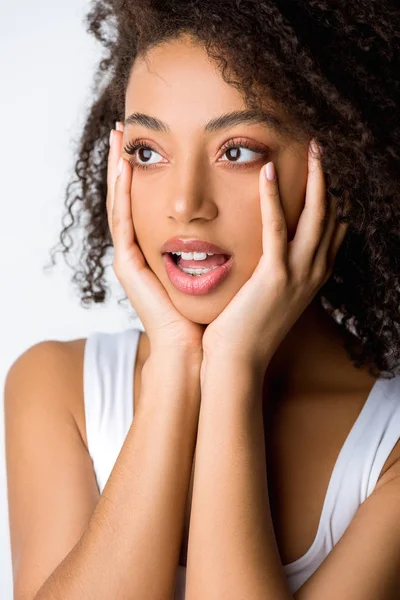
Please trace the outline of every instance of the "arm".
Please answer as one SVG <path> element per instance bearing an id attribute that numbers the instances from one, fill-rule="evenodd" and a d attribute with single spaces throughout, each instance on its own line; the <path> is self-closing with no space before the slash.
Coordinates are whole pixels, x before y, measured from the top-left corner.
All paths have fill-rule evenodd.
<path id="1" fill-rule="evenodd" d="M 28 370 L 15 363 L 7 378 L 5 402 L 10 510 L 13 516 L 12 528 L 14 565 L 15 599 L 56 600 L 81 600 L 85 598 L 110 599 L 150 598 L 159 599 L 171 598 L 174 590 L 183 525 L 184 512 L 194 452 L 199 406 L 199 370 L 189 357 L 172 352 L 167 356 L 151 355 L 143 368 L 139 407 L 107 483 L 96 505 L 87 518 L 84 527 L 80 508 L 69 503 L 73 490 L 65 499 L 59 489 L 69 490 L 69 483 L 84 482 L 83 466 L 78 463 L 76 451 L 66 433 L 71 424 L 60 419 L 60 411 L 54 409 L 56 394 L 48 387 L 49 359 L 42 353 L 42 362 L 30 367 L 32 371 L 41 374 L 38 379 L 27 378 Z M 55 566 L 50 560 L 52 545 L 65 548 Z M 23 492 L 33 500 L 34 508 L 27 509 L 22 496 Z M 59 518 L 64 526 L 63 542 L 56 538 L 60 528 Z M 80 514 L 80 534 L 75 526 L 76 514 Z M 29 585 L 25 577 L 29 572 L 36 586 Z M 67 532 L 70 526 L 75 532 L 75 540 Z M 64 368 L 60 359 L 58 378 Z M 41 573 L 41 580 L 34 579 L 34 573 Z M 51 452 L 46 441 L 52 441 Z M 75 472 L 80 468 L 80 478 Z M 59 451 L 62 443 L 64 454 Z"/>
<path id="2" fill-rule="evenodd" d="M 235 364 L 231 364 L 223 358 L 207 360 L 205 356 L 201 393 L 202 397 L 197 442 L 189 539 L 186 584 L 187 600 L 213 599 L 287 600 L 292 598 L 285 578 L 276 543 L 269 508 L 261 396 L 263 379 L 251 369 Z"/>
<path id="3" fill-rule="evenodd" d="M 385 473 L 379 486 L 361 506 L 342 537 L 320 566 L 294 595 L 290 593 L 277 548 L 269 506 L 261 400 L 262 381 L 250 368 L 220 360 L 210 360 L 205 367 L 201 388 L 202 395 L 194 475 L 191 522 L 189 531 L 186 600 L 228 598 L 232 600 L 336 600 L 340 598 L 351 600 L 396 600 L 400 594 L 400 460 Z"/>

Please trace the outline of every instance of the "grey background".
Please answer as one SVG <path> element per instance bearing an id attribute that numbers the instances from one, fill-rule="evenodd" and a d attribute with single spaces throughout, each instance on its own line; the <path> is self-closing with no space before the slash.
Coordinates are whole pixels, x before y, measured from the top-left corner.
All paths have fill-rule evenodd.
<path id="1" fill-rule="evenodd" d="M 108 280 L 114 292 L 108 305 L 87 310 L 80 307 L 76 291 L 70 282 L 72 272 L 65 264 L 61 256 L 57 255 L 57 266 L 45 273 L 43 267 L 50 262 L 50 249 L 57 243 L 62 226 L 61 219 L 64 212 L 64 192 L 73 164 L 73 141 L 79 137 L 81 126 L 91 99 L 91 88 L 95 67 L 102 54 L 102 48 L 85 30 L 83 19 L 90 6 L 88 1 L 53 2 L 49 0 L 0 0 L 0 101 L 1 131 L 0 164 L 1 180 L 0 261 L 1 282 L 0 309 L 0 397 L 2 402 L 0 414 L 0 596 L 2 600 L 12 600 L 13 591 L 6 480 L 3 400 L 5 376 L 14 360 L 29 347 L 40 341 L 49 339 L 66 340 L 85 337 L 95 330 L 114 331 L 133 325 L 127 314 L 126 303 L 118 306 L 117 301 L 125 295 L 112 270 L 108 269 Z"/>

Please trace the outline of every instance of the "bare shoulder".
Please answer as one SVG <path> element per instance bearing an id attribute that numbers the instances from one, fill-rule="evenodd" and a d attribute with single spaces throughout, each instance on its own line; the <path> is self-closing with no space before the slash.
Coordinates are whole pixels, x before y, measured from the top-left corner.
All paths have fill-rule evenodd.
<path id="1" fill-rule="evenodd" d="M 84 416 L 83 389 L 83 369 L 86 338 L 81 338 L 68 341 L 47 340 L 36 343 L 23 352 L 12 364 L 7 374 L 6 385 L 10 389 L 17 381 L 20 388 L 24 383 L 35 388 L 35 382 L 45 379 L 54 391 L 52 399 L 58 403 L 58 408 L 77 425 L 82 440 L 87 448 L 85 428 L 82 424 L 82 414 Z M 19 399 L 30 397 L 24 394 L 18 394 Z"/>
<path id="2" fill-rule="evenodd" d="M 12 364 L 7 374 L 7 379 L 9 380 L 24 374 L 26 370 L 34 378 L 39 378 L 45 373 L 47 376 L 63 383 L 72 376 L 70 383 L 74 387 L 79 379 L 80 374 L 76 370 L 80 363 L 79 354 L 83 354 L 86 341 L 86 338 L 69 341 L 46 340 L 36 343 L 19 355 Z"/>
<path id="3" fill-rule="evenodd" d="M 84 398 L 84 364 L 85 350 L 87 338 L 79 338 L 67 341 L 61 341 L 51 340 L 39 342 L 28 349 L 16 359 L 9 371 L 8 380 L 21 378 L 32 383 L 37 378 L 41 378 L 45 369 L 49 386 L 57 392 L 57 401 L 60 402 L 60 407 L 74 424 L 87 451 L 88 445 L 86 431 L 86 420 Z M 150 352 L 150 346 L 148 336 L 144 333 L 140 333 L 134 372 L 135 405 L 138 406 L 141 386 L 141 373 L 142 367 Z"/>
<path id="4" fill-rule="evenodd" d="M 45 581 L 79 541 L 87 526 L 99 498 L 99 493 L 92 462 L 79 430 L 75 417 L 76 407 L 83 404 L 82 359 L 86 340 L 75 340 L 70 342 L 46 341 L 35 344 L 20 355 L 11 366 L 7 374 L 4 391 L 4 409 L 7 479 L 10 533 L 15 598 L 33 598 Z"/>
<path id="5" fill-rule="evenodd" d="M 63 343 L 65 346 L 64 351 L 68 359 L 71 370 L 71 376 L 73 380 L 73 385 L 76 392 L 69 397 L 69 410 L 76 424 L 85 447 L 88 449 L 86 430 L 84 399 L 84 355 L 87 338 L 80 338 Z"/>

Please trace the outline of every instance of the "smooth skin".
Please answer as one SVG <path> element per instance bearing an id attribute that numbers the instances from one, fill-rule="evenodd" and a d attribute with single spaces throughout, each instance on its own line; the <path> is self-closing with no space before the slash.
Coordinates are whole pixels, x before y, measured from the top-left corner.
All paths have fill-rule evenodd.
<path id="1" fill-rule="evenodd" d="M 135 239 L 150 270 L 163 286 L 155 288 L 155 278 L 151 278 L 151 289 L 164 304 L 166 291 L 174 308 L 192 323 L 208 325 L 218 317 L 253 274 L 263 254 L 262 219 L 259 190 L 260 169 L 270 161 L 274 163 L 279 184 L 280 201 L 286 224 L 288 243 L 293 240 L 304 207 L 307 183 L 309 139 L 291 139 L 283 129 L 277 130 L 262 123 L 244 123 L 211 132 L 204 131 L 206 123 L 226 113 L 247 109 L 240 92 L 225 82 L 204 51 L 186 37 L 152 49 L 147 56 L 136 60 L 127 86 L 125 120 L 121 133 L 116 131 L 111 151 L 116 167 L 120 153 L 134 168 L 130 193 L 132 218 L 135 229 Z M 354 388 L 374 383 L 365 371 L 354 369 L 343 346 L 345 334 L 318 302 L 312 300 L 277 349 L 268 370 L 274 380 L 290 380 L 292 392 L 305 393 L 311 384 L 322 389 L 348 388 L 351 380 Z M 212 293 L 198 297 L 181 294 L 172 285 L 166 273 L 160 249 L 165 240 L 175 235 L 192 236 L 211 241 L 228 249 L 234 257 L 234 268 L 225 283 Z M 132 113 L 142 113 L 159 119 L 170 128 L 170 132 L 158 131 L 130 121 Z M 137 150 L 133 156 L 127 153 L 127 145 L 137 139 L 151 148 L 144 161 L 143 150 Z M 224 144 L 234 141 L 241 157 L 234 159 L 223 148 Z M 268 99 L 267 105 L 285 124 L 287 116 Z M 247 315 L 239 314 L 235 323 L 236 328 L 247 321 Z M 240 146 L 243 140 L 252 146 L 251 150 Z M 307 340 L 307 353 L 303 350 L 305 336 Z M 144 335 L 145 343 L 149 349 L 148 336 Z M 139 167 L 146 163 L 147 170 Z"/>
<path id="2" fill-rule="evenodd" d="M 154 48 L 146 60 L 136 60 L 127 89 L 125 121 L 134 111 L 149 114 L 169 124 L 171 133 L 156 132 L 138 125 L 125 124 L 122 132 L 114 132 L 109 167 L 109 181 L 116 179 L 119 155 L 134 161 L 121 147 L 136 136 L 153 144 L 162 165 L 148 171 L 137 169 L 133 174 L 129 194 L 115 195 L 115 204 L 122 207 L 119 231 L 132 237 L 129 207 L 137 248 L 121 251 L 115 268 L 146 327 L 139 344 L 140 366 L 146 363 L 152 349 L 162 349 L 166 339 L 157 335 L 164 330 L 177 344 L 189 344 L 192 360 L 200 358 L 199 338 L 203 339 L 205 326 L 215 323 L 250 278 L 263 256 L 263 235 L 260 186 L 262 167 L 269 161 L 276 165 L 280 200 L 287 227 L 287 242 L 294 238 L 305 203 L 308 171 L 308 141 L 295 142 L 260 124 L 240 124 L 210 134 L 203 131 L 204 124 L 221 114 L 246 108 L 238 91 L 224 82 L 203 51 L 185 39 Z M 18 578 L 19 599 L 32 599 L 33 593 L 73 548 L 84 532 L 99 498 L 84 430 L 82 375 L 84 340 L 65 342 L 43 342 L 25 352 L 10 369 L 5 388 L 6 433 L 13 562 Z M 302 556 L 313 540 L 329 475 L 339 450 L 374 382 L 365 370 L 355 370 L 343 347 L 344 333 L 316 302 L 311 301 L 282 341 L 268 363 L 264 386 L 267 411 L 264 422 L 275 436 L 276 453 L 272 458 L 277 474 L 270 472 L 268 484 L 279 509 L 273 516 L 283 564 Z M 398 443 L 387 459 L 374 492 L 364 505 L 331 555 L 296 598 L 329 598 L 316 593 L 341 582 L 354 592 L 348 600 L 358 600 L 357 589 L 368 600 L 369 573 L 375 573 L 383 600 L 398 597 L 384 585 L 399 553 L 398 538 L 400 478 L 400 447 Z M 235 257 L 235 268 L 228 280 L 210 296 L 187 297 L 173 288 L 165 272 L 159 247 L 168 237 L 188 234 L 226 246 Z M 244 165 L 232 170 L 220 148 L 232 138 L 256 142 L 260 155 L 243 148 L 239 161 Z M 146 321 L 147 298 L 158 320 L 168 300 L 168 321 L 157 320 L 162 329 L 151 329 L 152 317 Z M 303 474 L 319 472 L 307 481 L 303 495 L 299 496 L 294 477 L 300 468 Z M 134 265 L 142 272 L 136 297 L 128 281 Z M 311 435 L 315 428 L 328 433 L 320 447 Z M 141 254 L 150 270 L 145 274 Z"/>
<path id="3" fill-rule="evenodd" d="M 259 193 L 261 209 L 263 253 L 252 275 L 217 318 L 206 329 L 181 316 L 167 295 L 164 288 L 148 266 L 136 240 L 131 207 L 132 169 L 128 161 L 119 156 L 116 175 L 109 167 L 109 184 L 120 202 L 114 202 L 114 194 L 110 194 L 108 207 L 110 228 L 113 232 L 114 252 L 114 271 L 143 323 L 152 346 L 168 347 L 172 340 L 189 347 L 200 347 L 210 355 L 220 354 L 221 358 L 232 359 L 255 365 L 264 372 L 275 351 L 293 325 L 332 273 L 336 255 L 348 229 L 348 224 L 336 223 L 335 200 L 331 200 L 332 206 L 327 208 L 324 177 L 315 142 L 310 142 L 309 163 L 305 205 L 293 240 L 287 244 L 287 226 L 282 208 L 274 163 L 270 162 L 263 166 L 259 174 Z M 110 161 L 122 152 L 115 142 L 110 153 Z"/>
<path id="4" fill-rule="evenodd" d="M 324 177 L 315 142 L 310 142 L 308 174 L 305 203 L 293 240 L 287 243 L 287 227 L 281 203 L 274 163 L 268 163 L 260 173 L 259 190 L 261 209 L 263 254 L 252 276 L 243 286 L 235 297 L 212 324 L 208 326 L 203 337 L 203 349 L 210 356 L 220 355 L 230 360 L 252 365 L 262 370 L 263 376 L 269 362 L 288 332 L 332 273 L 337 252 L 347 232 L 348 224 L 336 223 L 335 200 L 331 199 L 331 206 L 327 206 Z"/>
<path id="5" fill-rule="evenodd" d="M 331 274 L 336 256 L 347 230 L 348 225 L 336 223 L 334 201 L 327 207 L 323 172 L 314 147 L 314 154 L 309 152 L 304 206 L 290 239 L 277 177 L 268 182 L 263 167 L 258 173 L 258 208 L 261 215 L 262 254 L 250 277 L 215 319 L 206 327 L 202 342 L 204 355 L 202 367 L 202 405 L 203 425 L 199 432 L 196 453 L 192 521 L 196 534 L 189 538 L 190 574 L 189 596 L 191 600 L 204 597 L 241 597 L 249 589 L 255 597 L 287 600 L 290 596 L 281 571 L 277 569 L 278 556 L 272 535 L 272 522 L 259 507 L 268 507 L 268 492 L 248 475 L 256 463 L 265 474 L 265 459 L 260 461 L 262 434 L 255 435 L 259 442 L 256 450 L 251 433 L 256 433 L 252 400 L 260 408 L 269 399 L 261 395 L 264 373 L 282 341 Z M 352 599 L 375 598 L 379 589 L 388 600 L 394 599 L 400 590 L 399 580 L 395 575 L 398 564 L 396 557 L 400 541 L 384 554 L 385 558 L 374 578 L 369 576 L 371 564 L 376 564 L 396 525 L 400 514 L 392 499 L 400 490 L 398 465 L 390 471 L 391 479 L 384 492 L 382 487 L 364 505 L 352 528 L 342 544 L 344 557 L 351 553 L 355 562 L 363 560 L 365 571 L 356 577 L 342 565 L 335 589 L 330 560 L 294 597 L 308 599 L 331 597 L 348 590 Z M 119 163 L 122 167 L 116 183 L 121 204 L 117 210 L 122 211 L 122 201 L 128 218 L 129 207 L 144 216 L 148 206 L 165 207 L 170 221 L 179 221 L 178 205 L 182 211 L 181 226 L 187 226 L 191 219 L 210 218 L 211 208 L 221 208 L 206 192 L 201 197 L 200 173 L 189 169 L 191 153 L 186 161 L 171 152 L 164 165 L 134 176 L 126 160 Z M 150 74 L 158 76 L 154 86 L 165 85 L 166 94 L 147 93 L 158 109 L 158 98 L 163 97 L 163 108 L 168 105 L 168 92 L 177 98 L 176 81 L 170 71 L 168 51 L 163 48 L 163 54 L 153 53 Z M 378 532 L 371 514 L 382 509 L 384 502 L 390 515 L 380 522 L 378 533 L 380 555 L 375 551 L 366 557 L 362 531 Z M 146 77 L 139 67 L 132 72 L 137 92 L 127 112 L 140 112 L 141 84 Z M 242 505 L 244 488 L 253 527 L 239 529 L 244 517 L 234 508 Z M 218 579 L 216 565 L 227 559 L 227 547 L 230 551 L 231 561 L 224 572 L 232 574 L 232 581 Z M 243 565 L 256 543 L 250 533 L 259 531 L 257 560 L 246 570 Z M 147 222 L 152 224 L 152 232 L 141 238 L 148 243 L 158 235 L 160 218 L 152 220 L 150 207 Z M 238 425 L 246 421 L 243 411 L 245 404 L 253 416 L 253 430 L 247 429 L 247 436 Z M 188 133 L 190 116 L 184 113 L 185 96 L 176 109 Z M 188 315 L 199 298 L 178 299 Z M 222 442 L 221 424 L 230 423 L 230 417 L 236 424 L 237 430 L 230 429 Z M 132 225 L 125 239 L 131 243 L 135 238 L 133 216 L 124 220 Z M 205 181 L 224 177 L 213 164 Z M 247 221 L 236 221 L 236 234 L 226 238 L 237 238 Z M 233 419 L 229 412 L 238 402 L 240 418 Z M 199 302 L 197 321 L 202 321 L 204 302 Z M 224 509 L 228 514 L 218 530 L 219 516 Z M 157 109 L 150 110 L 148 101 L 147 112 L 162 119 Z M 180 65 L 186 49 L 180 48 L 181 52 L 175 61 Z M 199 115 L 189 101 L 193 121 Z M 200 563 L 203 569 L 201 575 L 192 574 Z M 215 452 L 216 438 L 221 442 L 221 452 Z M 178 66 L 179 81 L 187 81 Z M 200 192 L 188 185 L 199 182 Z M 238 465 L 241 450 L 243 460 L 242 471 Z M 128 273 L 122 282 L 127 292 Z M 262 413 L 260 409 L 256 423 L 261 423 Z M 176 187 L 180 181 L 186 182 L 188 186 Z M 182 171 L 175 166 L 182 159 Z M 343 560 L 340 556 L 336 563 L 340 567 Z M 171 196 L 170 189 L 181 190 Z M 230 197 L 233 213 L 236 204 Z M 170 287 L 172 300 L 177 296 Z M 130 299 L 134 305 L 134 287 Z M 166 146 L 173 145 L 167 137 Z M 228 455 L 222 451 L 229 446 Z M 229 402 L 222 402 L 227 394 Z M 259 570 L 254 572 L 256 562 Z"/>

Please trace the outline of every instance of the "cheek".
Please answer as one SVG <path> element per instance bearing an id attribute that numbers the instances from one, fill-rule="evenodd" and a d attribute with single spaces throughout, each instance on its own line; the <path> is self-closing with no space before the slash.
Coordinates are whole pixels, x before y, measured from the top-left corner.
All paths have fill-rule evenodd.
<path id="1" fill-rule="evenodd" d="M 157 214 L 153 215 L 151 212 L 151 205 L 148 201 L 146 204 L 146 197 L 137 192 L 137 189 L 135 195 L 131 194 L 131 211 L 133 224 L 135 243 L 137 243 L 144 254 L 148 255 L 154 247 L 154 239 L 157 229 Z M 161 244 L 164 240 L 159 243 Z"/>
<path id="2" fill-rule="evenodd" d="M 228 214 L 220 212 L 221 222 L 221 227 L 225 233 L 227 247 L 231 247 L 236 254 L 240 265 L 240 276 L 246 280 L 251 276 L 261 257 L 262 253 L 262 225 L 260 200 L 258 182 L 256 178 L 238 194 L 238 191 L 231 195 L 232 207 Z"/>
<path id="3" fill-rule="evenodd" d="M 246 264 L 250 274 L 257 264 L 262 254 L 262 230 L 261 211 L 259 195 L 258 180 L 248 185 L 239 194 L 237 190 L 232 194 L 233 208 L 229 216 L 224 214 L 224 223 L 230 223 L 229 231 L 232 232 L 230 236 L 232 245 L 241 255 L 241 263 L 244 268 Z M 294 238 L 299 220 L 304 206 L 308 172 L 307 167 L 306 155 L 298 155 L 287 156 L 278 167 L 280 198 L 288 230 L 288 243 Z"/>
<path id="4" fill-rule="evenodd" d="M 294 238 L 299 220 L 305 204 L 305 197 L 307 182 L 307 165 L 301 161 L 296 164 L 290 165 L 285 169 L 280 172 L 281 176 L 279 185 L 281 202 L 282 206 L 284 212 L 288 230 L 288 243 Z"/>

